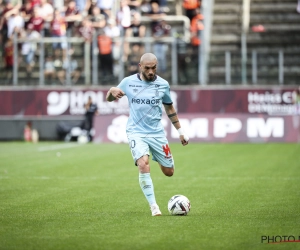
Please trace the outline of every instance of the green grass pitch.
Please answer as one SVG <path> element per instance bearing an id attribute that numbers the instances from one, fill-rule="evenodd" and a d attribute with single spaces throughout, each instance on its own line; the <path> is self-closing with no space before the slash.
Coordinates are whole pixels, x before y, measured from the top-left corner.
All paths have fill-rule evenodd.
<path id="1" fill-rule="evenodd" d="M 138 184 L 138 172 L 132 161 L 128 145 L 124 144 L 90 144 L 82 145 L 53 142 L 45 142 L 36 144 L 18 142 L 0 143 L 0 249 L 72 250 L 115 249 L 171 250 L 228 249 L 300 249 L 300 242 L 273 244 L 261 243 L 262 236 L 296 236 L 298 241 L 300 230 L 300 144 L 191 144 L 183 148 L 180 144 L 170 144 L 176 166 L 174 177 L 163 176 L 156 162 L 151 161 L 151 175 L 154 183 L 156 198 L 164 216 L 152 217 L 148 205 Z M 191 212 L 186 216 L 170 216 L 167 210 L 167 201 L 175 194 L 184 194 L 191 200 Z"/>

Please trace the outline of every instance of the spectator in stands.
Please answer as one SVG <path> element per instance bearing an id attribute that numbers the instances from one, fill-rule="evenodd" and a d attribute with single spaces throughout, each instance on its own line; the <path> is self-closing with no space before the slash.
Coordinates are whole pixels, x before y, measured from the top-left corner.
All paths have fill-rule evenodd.
<path id="1" fill-rule="evenodd" d="M 89 3 L 89 8 L 87 14 L 87 15 L 91 16 L 93 13 L 92 14 L 93 9 L 95 6 L 99 8 L 100 9 L 97 4 L 97 0 L 91 0 L 90 5 Z M 100 12 L 101 14 L 101 9 Z"/>
<path id="2" fill-rule="evenodd" d="M 80 13 L 81 14 L 84 16 L 87 15 L 84 13 L 87 13 L 90 6 L 90 1 L 88 0 L 75 0 L 76 6 L 76 7 Z"/>
<path id="3" fill-rule="evenodd" d="M 53 54 L 53 66 L 55 67 L 55 71 L 57 72 L 61 70 L 62 68 L 62 52 L 59 50 L 55 50 L 54 53 L 50 52 L 51 54 L 52 56 Z"/>
<path id="4" fill-rule="evenodd" d="M 201 5 L 201 0 L 183 0 L 183 4 L 182 2 L 183 7 L 185 10 L 185 14 L 190 20 L 191 22 L 192 20 L 197 14 L 197 9 L 199 9 Z"/>
<path id="5" fill-rule="evenodd" d="M 75 20 L 80 20 L 81 19 L 81 15 L 78 8 L 77 8 L 76 4 L 74 0 L 70 0 L 68 4 L 65 12 L 65 16 L 67 21 L 67 34 L 69 31 L 71 35 L 73 35 L 75 34 Z M 74 20 L 74 21 L 69 21 L 70 19 Z"/>
<path id="6" fill-rule="evenodd" d="M 151 26 L 152 33 L 153 33 L 155 26 L 159 23 L 159 19 L 160 21 L 164 15 L 165 17 L 165 13 L 160 10 L 159 5 L 157 2 L 152 2 L 151 4 L 151 8 L 149 12 L 145 14 L 148 16 L 152 19 Z"/>
<path id="7" fill-rule="evenodd" d="M 112 19 L 108 19 L 107 24 L 104 28 L 104 32 L 108 37 L 115 38 L 120 37 L 121 33 L 119 28 L 116 24 L 116 21 L 115 20 L 111 18 Z"/>
<path id="8" fill-rule="evenodd" d="M 44 67 L 44 75 L 46 84 L 49 83 L 51 83 L 52 84 L 56 77 L 56 72 L 53 59 L 51 55 L 50 55 L 46 57 L 46 59 Z"/>
<path id="9" fill-rule="evenodd" d="M 0 24 L 1 38 L 2 44 L 1 46 L 4 51 L 4 45 L 5 45 L 8 38 L 7 34 L 8 30 L 7 25 L 7 17 L 6 19 L 7 13 L 8 13 L 14 9 L 14 8 L 13 4 L 9 1 L 6 1 L 4 5 L 4 7 L 2 12 L 0 16 Z"/>
<path id="10" fill-rule="evenodd" d="M 139 65 L 140 59 L 143 53 L 141 51 L 139 44 L 136 43 L 132 45 L 132 47 L 131 52 L 128 57 L 127 67 L 128 71 L 128 75 L 133 75 L 131 74 L 139 73 Z"/>
<path id="11" fill-rule="evenodd" d="M 8 38 L 7 33 L 7 21 L 5 17 L 6 13 L 10 11 L 14 8 L 13 4 L 9 1 L 5 1 L 3 4 L 1 13 L 0 14 L 0 45 L 1 43 L 0 49 L 0 53 L 3 53 L 4 55 L 5 45 Z"/>
<path id="12" fill-rule="evenodd" d="M 30 0 L 26 0 L 24 4 L 22 6 L 20 10 L 20 12 L 22 16 L 24 19 L 25 23 L 25 27 L 27 27 L 28 24 L 30 19 L 33 14 L 33 8 Z"/>
<path id="13" fill-rule="evenodd" d="M 126 32 L 126 30 L 130 27 L 131 23 L 131 13 L 130 9 L 128 5 L 128 1 L 126 0 L 121 0 L 120 3 L 120 8 L 117 12 L 117 16 L 116 21 L 117 19 L 117 24 L 121 32 L 121 36 L 125 36 Z M 124 41 L 124 46 L 123 61 L 126 61 L 129 51 L 129 43 L 126 41 Z"/>
<path id="14" fill-rule="evenodd" d="M 45 20 L 43 21 L 49 21 L 51 20 L 53 15 L 54 9 L 51 4 L 49 4 L 47 0 L 41 0 L 41 3 L 39 7 L 39 12 L 40 16 Z"/>
<path id="15" fill-rule="evenodd" d="M 39 7 L 37 6 L 33 8 L 33 16 L 29 19 L 28 24 L 30 23 L 33 24 L 34 28 L 32 28 L 36 31 L 41 33 L 43 29 L 44 25 L 44 20 L 39 14 Z"/>
<path id="16" fill-rule="evenodd" d="M 22 37 L 26 39 L 26 43 L 25 41 L 22 45 L 21 55 L 22 53 L 24 60 L 26 64 L 26 71 L 27 75 L 30 79 L 31 76 L 33 66 L 34 68 L 35 60 L 35 54 L 37 47 L 37 46 L 36 42 L 32 42 L 31 40 L 40 38 L 40 33 L 36 32 L 38 31 L 33 30 L 33 24 L 29 24 L 26 31 L 23 32 Z"/>
<path id="17" fill-rule="evenodd" d="M 83 18 L 82 22 L 78 30 L 80 36 L 81 36 L 86 40 L 84 41 L 92 43 L 94 29 L 92 23 L 89 18 L 90 17 L 86 17 L 84 18 Z"/>
<path id="18" fill-rule="evenodd" d="M 129 28 L 131 24 L 131 13 L 130 9 L 128 5 L 128 1 L 126 0 L 121 0 L 120 3 L 120 8 L 117 12 L 117 23 L 121 31 L 122 37 L 125 33 L 127 28 Z"/>
<path id="19" fill-rule="evenodd" d="M 128 5 L 132 14 L 136 13 L 136 12 L 140 13 L 140 8 L 142 1 L 140 0 L 128 0 Z"/>
<path id="20" fill-rule="evenodd" d="M 51 36 L 54 38 L 59 38 L 60 42 L 54 42 L 52 45 L 54 51 L 57 50 L 61 49 L 63 53 L 63 58 L 66 58 L 67 43 L 66 34 L 66 21 L 64 17 L 63 17 L 61 13 L 57 8 L 54 12 L 52 22 L 51 20 L 50 26 Z"/>
<path id="21" fill-rule="evenodd" d="M 167 6 L 167 0 L 151 0 L 151 2 L 157 2 L 161 11 L 165 13 L 169 12 L 170 11 L 168 7 Z"/>
<path id="22" fill-rule="evenodd" d="M 0 12 L 2 17 L 9 11 L 16 7 L 20 7 L 20 5 L 14 6 L 12 2 L 13 1 L 7 0 L 3 0 L 5 1 L 1 1 L 0 4 Z"/>
<path id="23" fill-rule="evenodd" d="M 142 0 L 141 4 L 140 5 L 140 11 L 142 15 L 147 14 L 151 11 L 151 5 L 149 1 L 150 0 Z"/>
<path id="24" fill-rule="evenodd" d="M 116 25 L 116 21 L 113 19 L 109 19 L 107 22 L 107 24 L 104 29 L 104 34 L 112 39 L 112 49 L 113 69 L 113 73 L 116 77 L 119 71 L 119 60 L 121 56 L 121 45 L 120 41 L 113 41 L 114 38 L 116 38 L 120 37 L 120 30 L 118 26 Z M 108 70 L 107 68 L 107 71 L 110 72 L 110 65 Z"/>
<path id="25" fill-rule="evenodd" d="M 136 12 L 134 12 L 132 17 L 132 21 L 131 25 L 126 31 L 126 37 L 135 37 L 144 38 L 145 36 L 146 30 L 146 26 L 141 23 L 141 17 L 140 13 Z M 135 47 L 135 50 L 139 50 L 141 54 L 139 55 L 139 59 L 143 53 L 143 48 L 142 43 L 138 42 L 139 43 L 131 43 L 131 48 Z M 130 54 L 129 47 L 127 53 L 128 54 Z"/>
<path id="26" fill-rule="evenodd" d="M 142 38 L 145 37 L 146 30 L 146 26 L 141 23 L 141 17 L 140 13 L 136 12 L 134 12 L 132 16 L 132 21 L 130 26 L 126 31 L 126 36 L 129 37 L 138 37 Z"/>
<path id="27" fill-rule="evenodd" d="M 8 31 L 7 35 L 8 37 L 12 37 L 13 34 L 16 33 L 19 35 L 24 27 L 25 23 L 23 17 L 21 16 L 18 8 L 15 8 L 9 12 L 6 13 L 5 17 L 7 20 L 7 27 Z"/>
<path id="28" fill-rule="evenodd" d="M 93 40 L 93 36 L 95 32 L 95 30 L 93 26 L 93 24 L 88 16 L 87 16 L 85 17 L 84 17 L 78 29 L 77 33 L 80 37 L 84 38 L 85 42 L 85 43 L 89 43 L 91 44 Z M 91 48 L 90 53 L 90 57 L 92 61 L 92 55 L 93 51 Z M 84 44 L 82 44 L 82 49 L 84 52 Z"/>
<path id="29" fill-rule="evenodd" d="M 193 17 L 190 25 L 191 37 L 191 45 L 195 47 L 200 45 L 201 44 L 200 35 L 201 31 L 204 29 L 203 22 L 203 15 L 201 14 L 199 9 L 196 10 L 196 15 Z"/>
<path id="30" fill-rule="evenodd" d="M 14 48 L 13 46 L 13 42 L 11 38 L 8 38 L 6 41 L 4 49 L 4 59 L 6 74 L 6 83 L 9 84 L 10 84 L 12 79 L 13 63 L 14 65 L 13 52 Z"/>
<path id="31" fill-rule="evenodd" d="M 104 14 L 107 21 L 110 18 L 112 18 L 112 13 L 111 13 L 114 1 L 115 0 L 97 0 L 97 5 L 100 9 L 102 14 Z"/>
<path id="32" fill-rule="evenodd" d="M 97 34 L 100 34 L 101 30 L 105 27 L 106 23 L 105 17 L 102 13 L 101 15 L 101 11 L 98 6 L 97 7 L 96 5 L 92 7 L 92 13 L 90 18 L 92 25 L 92 26 L 95 30 Z"/>
<path id="33" fill-rule="evenodd" d="M 48 3 L 47 0 L 41 0 L 41 3 L 39 7 L 39 15 L 43 18 L 44 22 L 45 37 L 50 35 L 49 31 L 50 27 L 50 22 L 52 19 L 54 10 L 51 4 Z"/>
<path id="34" fill-rule="evenodd" d="M 161 12 L 158 2 L 152 2 L 151 5 L 151 9 L 149 13 L 146 15 L 148 16 L 152 19 L 151 24 L 152 36 L 158 40 L 158 41 L 154 43 L 153 48 L 153 53 L 157 56 L 158 64 L 158 71 L 161 73 L 165 73 L 167 61 L 166 58 L 168 46 L 164 43 L 160 41 L 159 40 L 159 39 L 170 35 L 171 26 L 166 23 L 166 21 L 162 20 L 163 16 L 165 16 L 165 14 L 162 10 Z"/>
<path id="35" fill-rule="evenodd" d="M 142 2 L 140 6 L 140 8 L 142 15 L 143 13 L 146 14 L 150 12 L 148 11 L 151 11 L 152 6 L 151 6 L 153 2 L 157 3 L 158 7 L 162 13 L 166 13 L 170 11 L 168 7 L 167 6 L 167 0 L 142 0 Z"/>
<path id="36" fill-rule="evenodd" d="M 64 0 L 52 0 L 52 4 L 54 9 L 59 9 L 57 10 L 63 11 L 65 7 L 64 2 Z"/>
<path id="37" fill-rule="evenodd" d="M 33 8 L 38 7 L 41 5 L 41 0 L 31 0 L 31 3 Z"/>
<path id="38" fill-rule="evenodd" d="M 113 76 L 113 64 L 112 45 L 112 38 L 107 35 L 103 32 L 104 33 L 100 35 L 99 34 L 98 39 L 99 57 L 101 69 L 101 73 L 102 83 L 104 84 L 109 83 L 109 82 Z"/>
<path id="39" fill-rule="evenodd" d="M 167 24 L 165 20 L 161 20 L 161 21 L 157 23 L 153 30 L 153 37 L 159 40 L 154 43 L 153 48 L 154 54 L 157 55 L 158 65 L 158 71 L 161 73 L 165 73 L 167 68 L 167 59 L 166 59 L 168 48 L 167 44 L 166 44 L 158 39 L 162 38 L 170 36 L 171 26 Z"/>
<path id="40" fill-rule="evenodd" d="M 2 7 L 1 10 L 0 15 L 1 13 L 0 20 L 0 29 L 2 29 L 5 24 L 6 20 L 5 17 L 6 13 L 14 9 L 15 8 L 19 7 L 17 6 L 14 7 L 14 6 L 11 1 L 8 0 L 4 2 Z"/>
<path id="41" fill-rule="evenodd" d="M 57 76 L 62 85 L 66 85 L 67 83 L 67 79 L 66 79 L 68 72 L 70 75 L 70 79 L 72 83 L 72 84 L 76 84 L 81 75 L 81 71 L 79 67 L 78 63 L 76 59 L 72 58 L 72 53 L 73 55 L 74 51 L 75 50 L 71 49 L 69 51 L 69 57 L 65 58 L 63 61 L 62 69 L 61 70 L 57 72 Z"/>

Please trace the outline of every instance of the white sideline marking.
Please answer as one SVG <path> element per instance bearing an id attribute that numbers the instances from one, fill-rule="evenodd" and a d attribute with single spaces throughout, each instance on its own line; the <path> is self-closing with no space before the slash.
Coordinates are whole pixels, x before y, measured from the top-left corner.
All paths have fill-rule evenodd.
<path id="1" fill-rule="evenodd" d="M 51 150 L 64 149 L 75 147 L 81 146 L 83 144 L 77 144 L 73 143 L 75 144 L 60 144 L 48 146 L 38 148 L 39 153 L 40 152 L 51 151 Z"/>

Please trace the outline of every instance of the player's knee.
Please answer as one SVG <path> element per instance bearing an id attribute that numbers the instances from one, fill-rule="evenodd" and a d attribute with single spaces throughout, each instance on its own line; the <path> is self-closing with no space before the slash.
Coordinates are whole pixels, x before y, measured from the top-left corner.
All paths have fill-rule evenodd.
<path id="1" fill-rule="evenodd" d="M 149 162 L 147 158 L 142 157 L 142 159 L 141 157 L 138 161 L 137 159 L 137 164 L 139 169 L 141 173 L 148 173 L 150 169 Z"/>
<path id="2" fill-rule="evenodd" d="M 172 168 L 165 168 L 164 170 L 164 174 L 169 177 L 173 176 L 174 172 L 174 169 Z"/>
<path id="3" fill-rule="evenodd" d="M 143 163 L 139 164 L 138 165 L 139 171 L 142 173 L 148 173 L 150 168 L 149 164 Z"/>

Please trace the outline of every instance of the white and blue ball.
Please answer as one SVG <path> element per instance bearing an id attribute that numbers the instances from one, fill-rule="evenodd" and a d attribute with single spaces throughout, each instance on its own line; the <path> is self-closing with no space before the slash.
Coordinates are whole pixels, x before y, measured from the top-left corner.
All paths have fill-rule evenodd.
<path id="1" fill-rule="evenodd" d="M 186 215 L 189 213 L 191 206 L 189 199 L 186 196 L 178 194 L 179 195 L 176 195 L 172 196 L 168 203 L 168 211 L 169 211 L 171 215 Z"/>

